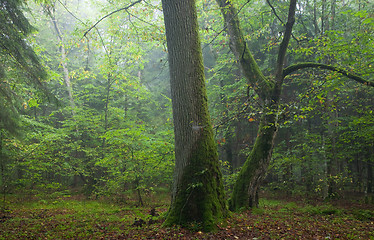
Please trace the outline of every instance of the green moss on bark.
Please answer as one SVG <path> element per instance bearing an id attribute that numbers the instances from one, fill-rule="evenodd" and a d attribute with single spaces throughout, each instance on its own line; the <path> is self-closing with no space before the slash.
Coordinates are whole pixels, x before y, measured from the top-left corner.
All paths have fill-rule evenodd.
<path id="1" fill-rule="evenodd" d="M 236 211 L 245 208 L 258 207 L 258 197 L 257 193 L 263 177 L 265 176 L 271 156 L 274 143 L 273 143 L 277 130 L 276 111 L 271 111 L 266 114 L 266 112 L 261 120 L 261 121 L 255 143 L 250 155 L 244 164 L 239 174 L 234 187 L 233 192 L 229 201 L 229 210 Z"/>
<path id="2" fill-rule="evenodd" d="M 162 0 L 168 46 L 174 121 L 176 152 L 176 172 L 172 203 L 167 216 L 164 226 L 177 225 L 208 231 L 214 230 L 217 223 L 225 217 L 228 211 L 226 205 L 221 175 L 218 162 L 218 156 L 210 120 L 208 109 L 203 62 L 198 31 L 197 15 L 194 0 L 186 1 Z"/>
<path id="3" fill-rule="evenodd" d="M 168 226 L 177 224 L 185 227 L 199 229 L 205 231 L 211 231 L 216 228 L 216 224 L 224 219 L 228 214 L 222 181 L 222 177 L 219 169 L 215 143 L 212 137 L 211 129 L 203 129 L 207 132 L 202 136 L 203 140 L 198 143 L 195 150 L 191 156 L 191 161 L 189 165 L 185 167 L 180 183 L 177 186 L 177 194 L 171 207 L 164 225 Z"/>

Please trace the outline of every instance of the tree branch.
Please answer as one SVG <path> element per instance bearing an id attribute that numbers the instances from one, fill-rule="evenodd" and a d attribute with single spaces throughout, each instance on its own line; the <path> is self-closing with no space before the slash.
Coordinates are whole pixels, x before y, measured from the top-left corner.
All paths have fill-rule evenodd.
<path id="1" fill-rule="evenodd" d="M 266 0 L 268 4 L 272 10 L 272 11 L 276 17 L 282 24 L 284 27 L 285 25 L 284 23 L 277 13 L 275 8 L 274 7 L 270 2 L 269 0 Z M 299 40 L 291 33 L 292 38 L 297 42 L 299 42 Z M 292 2 L 290 5 L 293 4 Z M 296 1 L 295 4 L 296 6 Z"/>
<path id="2" fill-rule="evenodd" d="M 238 62 L 240 67 L 243 74 L 247 80 L 249 85 L 254 89 L 261 99 L 266 99 L 270 92 L 273 86 L 273 82 L 269 80 L 264 76 L 259 67 L 248 47 L 246 43 L 245 39 L 240 27 L 240 23 L 236 8 L 235 7 L 231 0 L 216 0 L 219 6 L 225 22 L 225 26 L 230 37 L 230 48 L 234 54 Z"/>
<path id="3" fill-rule="evenodd" d="M 273 90 L 272 99 L 275 101 L 279 101 L 279 99 L 283 83 L 284 82 L 283 71 L 287 51 L 292 33 L 293 26 L 295 22 L 295 18 L 296 6 L 297 0 L 290 0 L 287 23 L 285 25 L 285 30 L 282 41 L 280 44 L 277 58 L 277 62 L 275 68 L 275 85 Z"/>
<path id="4" fill-rule="evenodd" d="M 141 2 L 143 0 L 136 0 L 138 1 L 134 2 L 127 6 L 116 10 L 104 16 L 100 19 L 84 33 L 84 37 L 94 28 L 103 20 L 108 17 L 120 11 L 126 10 L 130 8 L 136 4 Z"/>
<path id="5" fill-rule="evenodd" d="M 295 22 L 295 18 L 296 4 L 297 0 L 291 0 L 290 3 L 289 9 L 288 18 L 287 22 L 285 26 L 286 27 L 283 39 L 280 45 L 277 59 L 276 72 L 276 76 L 281 79 L 283 68 L 283 67 L 289 43 L 292 33 L 292 29 Z"/>
<path id="6" fill-rule="evenodd" d="M 218 37 L 219 36 L 227 29 L 227 25 L 225 24 L 223 28 L 217 33 L 216 34 L 212 40 L 203 47 L 203 51 L 205 48 L 206 47 L 214 42 Z M 251 0 L 246 0 L 248 1 L 244 3 L 239 9 L 236 13 L 234 17 L 236 17 L 242 10 Z"/>
<path id="7" fill-rule="evenodd" d="M 277 13 L 275 8 L 274 7 L 270 2 L 271 1 L 267 0 L 266 1 L 272 10 L 277 19 L 283 24 L 281 25 L 286 25 L 284 23 Z"/>
<path id="8" fill-rule="evenodd" d="M 304 69 L 307 68 L 315 68 L 328 70 L 332 71 L 337 72 L 361 84 L 369 86 L 374 87 L 374 82 L 366 80 L 363 78 L 357 75 L 351 73 L 344 69 L 339 68 L 329 65 L 317 63 L 305 62 L 307 63 L 301 63 L 289 66 L 283 70 L 283 77 L 285 77 L 290 74 L 298 70 Z"/>

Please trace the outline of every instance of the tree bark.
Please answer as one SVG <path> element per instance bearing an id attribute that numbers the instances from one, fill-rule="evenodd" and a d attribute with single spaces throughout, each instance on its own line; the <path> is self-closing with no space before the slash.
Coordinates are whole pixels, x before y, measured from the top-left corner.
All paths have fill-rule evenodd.
<path id="1" fill-rule="evenodd" d="M 229 202 L 229 206 L 230 210 L 238 210 L 242 208 L 258 207 L 258 191 L 261 183 L 265 175 L 271 159 L 274 141 L 277 131 L 277 113 L 278 105 L 271 105 L 266 113 L 262 116 L 256 140 L 253 148 L 248 158 L 242 167 L 234 186 L 233 192 Z M 274 108 L 274 113 L 269 110 Z"/>
<path id="2" fill-rule="evenodd" d="M 227 210 L 217 152 L 208 110 L 202 54 L 199 37 L 195 0 L 162 0 L 168 49 L 172 102 L 175 139 L 175 172 L 171 206 L 164 225 L 168 226 L 176 224 L 186 226 L 190 226 L 197 223 L 197 227 L 207 231 L 214 229 L 217 222 L 227 216 Z"/>

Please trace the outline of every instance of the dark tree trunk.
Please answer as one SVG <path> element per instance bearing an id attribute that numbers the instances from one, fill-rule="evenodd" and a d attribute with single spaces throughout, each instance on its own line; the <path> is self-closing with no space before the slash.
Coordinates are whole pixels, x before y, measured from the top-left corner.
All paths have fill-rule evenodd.
<path id="1" fill-rule="evenodd" d="M 367 187 L 366 191 L 368 194 L 372 194 L 373 192 L 373 176 L 372 161 L 371 163 L 368 159 L 367 166 Z"/>
<path id="2" fill-rule="evenodd" d="M 327 159 L 328 159 L 327 166 L 328 188 L 327 197 L 332 198 L 337 197 L 337 188 L 336 177 L 339 172 L 338 165 L 337 146 L 337 142 L 336 144 L 337 138 L 336 133 L 338 125 L 338 115 L 337 111 L 334 107 L 334 96 L 333 92 L 329 92 L 327 96 L 327 103 L 328 109 L 327 107 L 328 120 L 327 124 L 328 132 L 328 138 L 330 141 L 328 154 Z"/>
<path id="3" fill-rule="evenodd" d="M 221 173 L 219 167 L 217 150 L 208 111 L 204 72 L 201 49 L 198 31 L 197 14 L 194 0 L 162 0 L 168 48 L 174 126 L 175 140 L 175 173 L 172 197 L 172 204 L 169 210 L 165 225 L 189 225 L 198 223 L 201 229 L 206 230 L 214 229 L 218 221 L 226 217 L 227 211 Z"/>

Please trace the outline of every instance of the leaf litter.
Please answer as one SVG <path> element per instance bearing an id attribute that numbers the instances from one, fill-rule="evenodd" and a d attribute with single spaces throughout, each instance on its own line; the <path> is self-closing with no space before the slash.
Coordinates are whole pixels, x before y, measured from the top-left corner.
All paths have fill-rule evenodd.
<path id="1" fill-rule="evenodd" d="M 255 239 L 374 239 L 374 207 L 370 205 L 347 205 L 343 206 L 321 205 L 310 205 L 298 202 L 290 202 L 280 201 L 276 204 L 267 204 L 265 199 L 260 209 L 255 209 L 234 213 L 224 222 L 218 225 L 216 231 L 209 233 L 178 227 L 166 228 L 162 227 L 162 216 L 166 214 L 167 206 L 151 207 L 127 207 L 96 201 L 82 201 L 63 199 L 58 205 L 50 204 L 11 204 L 7 210 L 0 210 L 0 239 Z"/>

